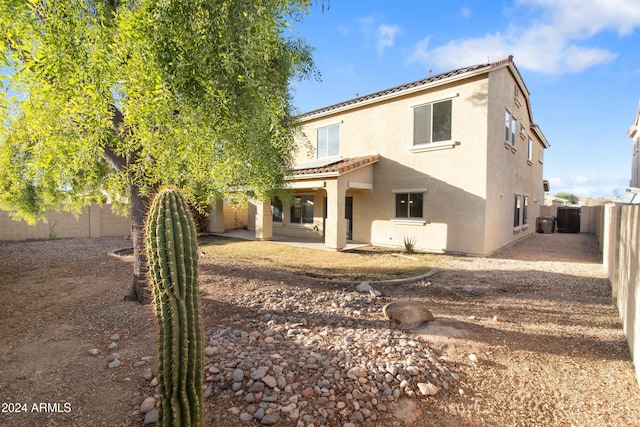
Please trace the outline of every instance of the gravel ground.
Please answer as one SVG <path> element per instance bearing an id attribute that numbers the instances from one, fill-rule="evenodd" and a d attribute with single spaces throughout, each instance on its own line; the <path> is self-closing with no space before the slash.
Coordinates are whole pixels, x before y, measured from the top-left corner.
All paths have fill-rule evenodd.
<path id="1" fill-rule="evenodd" d="M 378 297 L 355 291 L 355 286 L 327 283 L 258 266 L 203 257 L 200 264 L 206 346 L 205 388 L 207 425 L 215 426 L 263 425 L 292 426 L 639 426 L 640 391 L 593 236 L 578 234 L 534 235 L 487 258 L 437 256 L 437 273 L 427 279 L 403 284 L 372 286 L 383 294 Z M 0 426 L 51 426 L 133 426 L 151 422 L 154 414 L 155 326 L 151 309 L 121 300 L 128 293 L 131 259 L 106 255 L 129 244 L 121 239 L 62 240 L 0 244 L 0 403 Z M 436 317 L 424 327 L 405 329 L 387 320 L 381 310 L 386 303 L 405 298 L 425 304 Z"/>

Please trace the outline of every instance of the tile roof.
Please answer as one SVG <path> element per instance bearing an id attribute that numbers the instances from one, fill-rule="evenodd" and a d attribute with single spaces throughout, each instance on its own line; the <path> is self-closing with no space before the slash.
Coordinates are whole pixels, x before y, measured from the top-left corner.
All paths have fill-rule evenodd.
<path id="1" fill-rule="evenodd" d="M 336 161 L 322 166 L 294 170 L 294 176 L 322 174 L 329 173 L 340 175 L 352 170 L 371 164 L 376 163 L 379 159 L 379 155 L 371 155 L 367 156 L 363 156 L 350 158 L 336 159 Z"/>
<path id="2" fill-rule="evenodd" d="M 514 67 L 521 81 L 522 79 L 519 72 L 513 62 L 513 56 L 510 55 L 509 57 L 493 62 L 475 65 L 457 69 L 426 78 L 370 94 L 362 96 L 336 104 L 318 109 L 302 114 L 301 118 L 312 116 L 317 114 L 324 113 L 378 98 L 403 91 L 450 78 L 469 72 L 476 71 L 488 67 L 495 69 L 510 64 Z"/>

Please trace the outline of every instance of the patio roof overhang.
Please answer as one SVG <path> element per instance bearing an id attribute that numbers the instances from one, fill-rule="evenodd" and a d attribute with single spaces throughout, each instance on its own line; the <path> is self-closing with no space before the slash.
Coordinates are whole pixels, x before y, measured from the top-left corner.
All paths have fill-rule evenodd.
<path id="1" fill-rule="evenodd" d="M 370 168 L 379 161 L 380 156 L 378 154 L 348 158 L 338 157 L 323 159 L 295 166 L 293 175 L 286 178 L 288 183 L 287 187 L 291 189 L 317 189 L 326 187 L 326 180 L 341 179 L 346 175 L 365 168 Z M 373 174 L 369 174 L 364 180 L 360 174 L 357 181 L 347 181 L 347 188 L 367 190 L 373 190 Z"/>

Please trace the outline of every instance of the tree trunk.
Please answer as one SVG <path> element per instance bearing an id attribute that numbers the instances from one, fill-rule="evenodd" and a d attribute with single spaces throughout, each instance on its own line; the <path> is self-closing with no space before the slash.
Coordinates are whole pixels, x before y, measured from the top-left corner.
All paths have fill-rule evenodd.
<path id="1" fill-rule="evenodd" d="M 153 195 L 149 196 L 142 196 L 138 185 L 134 184 L 136 178 L 130 174 L 129 179 L 130 204 L 132 223 L 131 229 L 134 253 L 133 274 L 133 280 L 130 292 L 124 299 L 130 301 L 136 301 L 146 305 L 152 302 L 151 291 L 147 285 L 149 267 L 145 249 L 144 226 Z M 106 160 L 118 173 L 122 173 L 127 168 L 134 164 L 138 153 L 133 153 L 127 156 L 117 154 L 108 140 L 103 148 Z M 114 104 L 112 108 L 113 114 L 113 130 L 116 135 L 120 135 L 119 130 L 124 121 L 124 115 Z"/>
<path id="2" fill-rule="evenodd" d="M 145 250 L 144 225 L 151 202 L 149 196 L 140 196 L 139 189 L 135 184 L 129 184 L 131 206 L 132 228 L 132 237 L 134 253 L 133 274 L 133 280 L 130 292 L 125 298 L 125 300 L 132 301 L 137 301 L 143 304 L 148 304 L 152 301 L 150 288 L 147 286 L 148 274 L 148 262 Z"/>

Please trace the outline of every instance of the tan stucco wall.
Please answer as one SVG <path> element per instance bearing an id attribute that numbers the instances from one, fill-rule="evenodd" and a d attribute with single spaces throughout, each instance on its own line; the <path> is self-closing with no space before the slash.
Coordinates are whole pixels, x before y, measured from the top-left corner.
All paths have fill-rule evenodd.
<path id="1" fill-rule="evenodd" d="M 45 213 L 46 220 L 40 221 L 32 226 L 23 221 L 14 221 L 8 212 L 0 211 L 0 240 L 9 240 L 13 241 L 35 239 L 64 238 L 86 238 L 130 236 L 131 222 L 130 216 L 122 216 L 115 213 L 109 204 L 94 204 L 84 208 L 81 214 L 76 217 L 72 214 L 64 211 L 56 212 L 49 212 Z"/>
<path id="2" fill-rule="evenodd" d="M 340 124 L 340 156 L 348 157 L 378 154 L 381 160 L 364 170 L 373 172 L 373 191 L 348 191 L 354 198 L 354 241 L 401 247 L 406 236 L 415 239 L 419 250 L 457 252 L 475 255 L 485 255 L 534 231 L 538 207 L 534 200 L 542 204 L 542 165 L 536 161 L 538 140 L 535 144 L 533 163 L 527 164 L 526 140 L 518 140 L 518 150 L 514 152 L 504 147 L 504 107 L 513 103 L 514 80 L 506 68 L 495 72 L 483 74 L 367 105 L 306 117 L 303 130 L 308 141 L 315 146 L 318 128 Z M 452 98 L 452 139 L 457 144 L 428 150 L 416 150 L 413 146 L 413 107 Z M 424 189 L 424 221 L 395 221 L 395 191 Z M 513 197 L 515 193 L 529 195 L 529 227 L 513 231 Z M 514 112 L 518 119 L 525 119 L 529 129 L 527 106 L 523 93 L 521 108 Z M 297 153 L 295 163 L 302 164 L 316 159 L 303 149 Z M 274 230 L 275 234 L 290 232 L 282 227 Z M 354 179 L 347 174 L 339 179 Z"/>
<path id="3" fill-rule="evenodd" d="M 514 97 L 515 81 L 507 67 L 492 72 L 489 79 L 489 124 L 487 142 L 488 151 L 487 164 L 487 213 L 486 236 L 484 252 L 489 253 L 535 232 L 535 222 L 540 212 L 540 206 L 544 203 L 543 170 L 539 150 L 544 145 L 530 129 L 531 124 L 524 91 L 520 89 L 519 106 Z M 528 224 L 520 227 L 513 228 L 514 206 L 515 195 L 528 195 Z M 505 112 L 507 108 L 518 121 L 515 148 L 505 142 Z M 533 139 L 532 162 L 527 162 L 528 144 L 528 136 Z M 525 138 L 520 137 L 520 123 L 525 126 Z"/>
<path id="4" fill-rule="evenodd" d="M 608 205 L 594 207 L 592 214 L 598 218 L 596 222 L 598 227 L 595 233 L 599 240 L 603 254 L 603 266 L 608 275 L 612 290 L 612 297 L 618 309 L 623 328 L 635 366 L 637 379 L 640 385 L 640 303 L 640 261 L 640 205 L 630 205 L 620 206 Z"/>
<path id="5" fill-rule="evenodd" d="M 248 209 L 245 205 L 241 206 L 232 204 L 225 203 L 223 206 L 224 218 L 224 230 L 235 230 L 247 228 L 249 222 L 248 219 Z"/>

